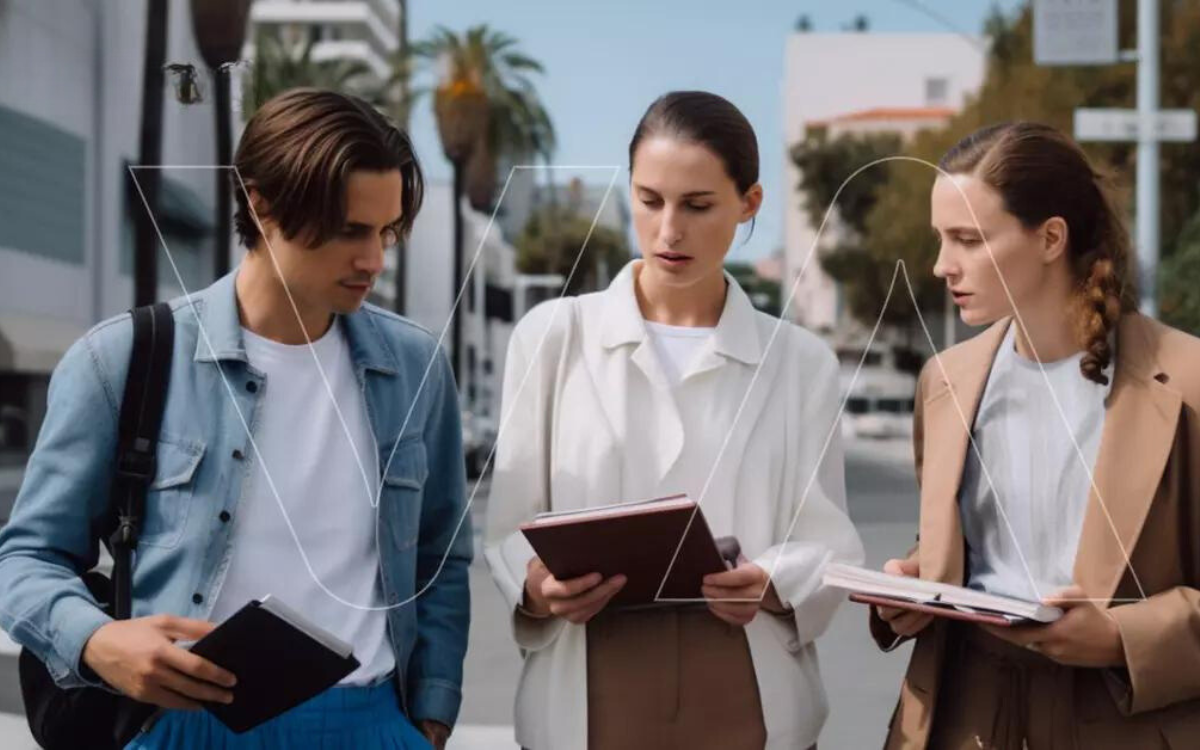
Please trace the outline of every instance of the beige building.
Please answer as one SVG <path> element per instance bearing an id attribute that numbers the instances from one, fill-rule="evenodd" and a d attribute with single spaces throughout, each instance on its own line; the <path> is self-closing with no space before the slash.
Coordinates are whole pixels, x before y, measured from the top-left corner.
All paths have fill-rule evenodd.
<path id="1" fill-rule="evenodd" d="M 922 129 L 941 126 L 979 86 L 983 78 L 986 50 L 983 39 L 954 34 L 795 33 L 786 42 L 784 88 L 786 154 L 815 127 L 825 128 L 831 137 L 847 134 L 896 133 L 905 138 Z M 821 250 L 836 245 L 840 228 L 832 221 L 819 237 L 798 187 L 801 177 L 799 170 L 785 154 L 785 185 L 788 191 L 784 222 L 784 298 L 793 293 L 786 314 L 794 321 L 832 338 L 836 331 L 856 328 L 846 315 L 838 285 L 824 273 L 819 260 Z"/>

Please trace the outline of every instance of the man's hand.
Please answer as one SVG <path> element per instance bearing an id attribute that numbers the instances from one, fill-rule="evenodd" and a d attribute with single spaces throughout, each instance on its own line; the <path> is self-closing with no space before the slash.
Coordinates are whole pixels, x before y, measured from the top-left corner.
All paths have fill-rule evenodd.
<path id="1" fill-rule="evenodd" d="M 1012 627 L 999 627 L 980 625 L 989 633 L 1005 641 L 1037 651 L 1054 661 L 1068 666 L 1092 668 L 1125 666 L 1125 658 L 1122 638 L 1116 621 L 1107 610 L 1086 599 L 1086 592 L 1074 585 L 1044 600 L 1043 604 L 1062 608 L 1065 612 L 1060 619 L 1050 624 Z"/>
<path id="2" fill-rule="evenodd" d="M 881 620 L 887 623 L 896 635 L 908 637 L 915 636 L 927 627 L 935 618 L 931 615 L 900 608 L 881 606 L 876 605 L 876 611 Z M 909 577 L 919 577 L 919 562 L 914 558 L 902 560 L 898 559 L 887 560 L 882 571 L 894 575 Z"/>
<path id="3" fill-rule="evenodd" d="M 703 580 L 702 593 L 707 600 L 710 611 L 719 618 L 735 626 L 744 626 L 752 621 L 762 606 L 770 581 L 768 573 L 761 567 L 742 558 L 737 568 L 719 573 L 707 575 Z"/>
<path id="4" fill-rule="evenodd" d="M 575 624 L 584 624 L 597 615 L 624 586 L 627 579 L 622 574 L 603 580 L 599 572 L 564 581 L 556 579 L 537 556 L 528 563 L 523 608 L 535 617 L 559 616 Z"/>
<path id="5" fill-rule="evenodd" d="M 111 622 L 96 630 L 85 644 L 82 659 L 103 681 L 131 698 L 165 708 L 192 710 L 201 708 L 201 702 L 232 703 L 236 677 L 211 662 L 175 645 L 176 640 L 199 640 L 216 626 L 212 623 L 167 615 L 145 617 Z"/>
<path id="6" fill-rule="evenodd" d="M 443 750 L 451 733 L 451 729 L 442 723 L 432 720 L 418 720 L 417 727 L 422 734 L 436 750 Z"/>

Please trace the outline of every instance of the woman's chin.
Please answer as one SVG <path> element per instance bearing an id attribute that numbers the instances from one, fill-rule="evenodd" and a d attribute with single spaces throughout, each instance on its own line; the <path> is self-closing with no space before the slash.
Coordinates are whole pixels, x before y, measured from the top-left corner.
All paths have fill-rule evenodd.
<path id="1" fill-rule="evenodd" d="M 987 326 L 999 320 L 1001 316 L 997 315 L 981 310 L 966 308 L 960 309 L 960 318 L 965 325 L 972 327 L 978 327 Z"/>

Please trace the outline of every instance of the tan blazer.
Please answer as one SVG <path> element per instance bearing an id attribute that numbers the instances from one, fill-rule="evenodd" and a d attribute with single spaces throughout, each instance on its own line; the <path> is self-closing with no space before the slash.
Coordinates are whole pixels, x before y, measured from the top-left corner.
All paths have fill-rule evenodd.
<path id="1" fill-rule="evenodd" d="M 1078 669 L 1075 688 L 1077 715 L 1084 721 L 1156 724 L 1172 748 L 1200 747 L 1200 381 L 1200 340 L 1138 314 L 1128 314 L 1119 322 L 1115 374 L 1076 561 L 1074 578 L 1090 598 L 1107 600 L 1121 631 L 1128 664 L 1127 670 Z M 969 431 L 997 351 L 1010 323 L 1006 320 L 941 354 L 942 367 L 931 359 L 918 379 L 914 432 L 915 463 L 921 490 L 920 531 L 916 550 L 922 578 L 962 585 L 965 569 L 964 545 L 957 498 L 969 443 Z M 887 738 L 887 748 L 923 748 L 927 744 L 945 654 L 947 623 L 940 619 L 918 635 Z M 883 649 L 894 647 L 895 634 L 871 611 L 871 634 Z M 1120 747 L 1118 731 L 1112 732 L 1112 748 Z"/>

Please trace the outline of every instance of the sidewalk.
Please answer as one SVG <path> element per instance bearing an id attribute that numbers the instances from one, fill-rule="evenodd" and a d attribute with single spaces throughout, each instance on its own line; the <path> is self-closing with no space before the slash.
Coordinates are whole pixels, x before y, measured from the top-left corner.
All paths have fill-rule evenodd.
<path id="1" fill-rule="evenodd" d="M 0 713 L 0 746 L 8 750 L 38 750 L 38 747 L 29 733 L 26 722 L 23 716 L 12 714 Z"/>

